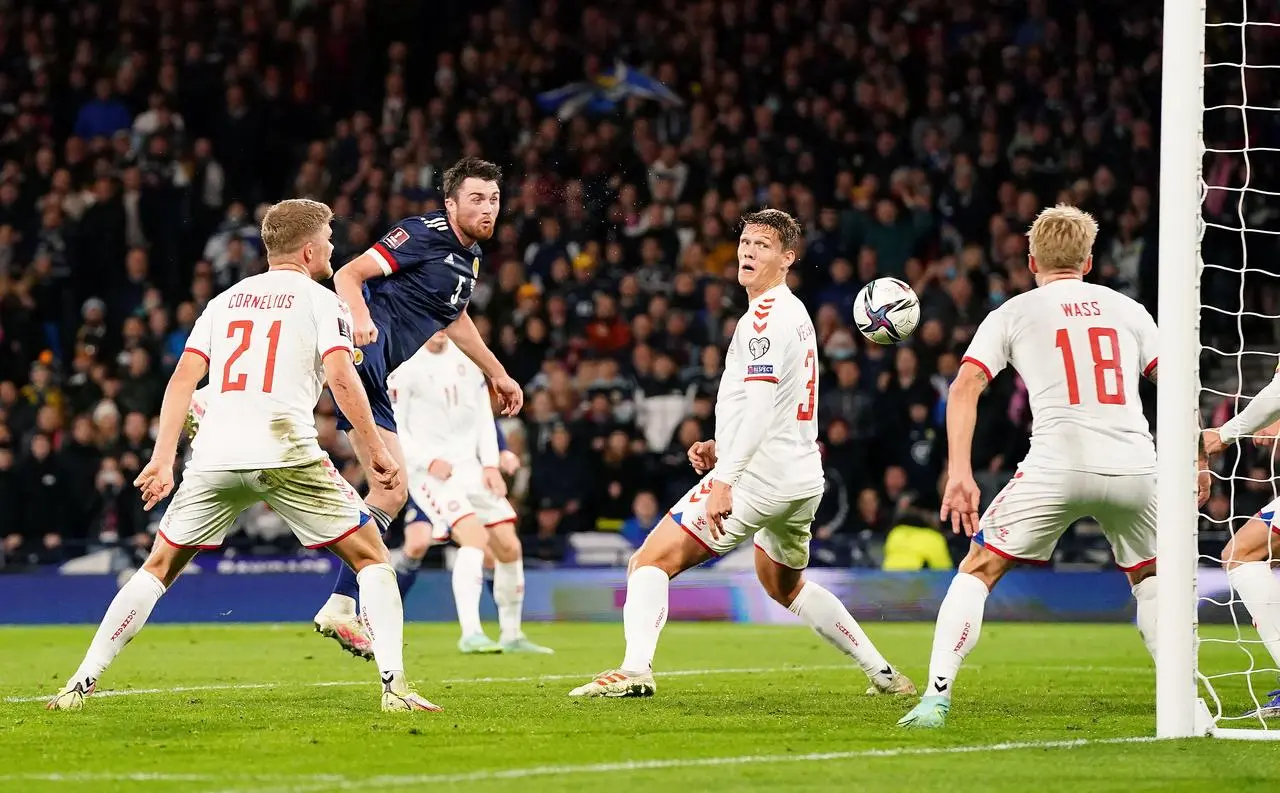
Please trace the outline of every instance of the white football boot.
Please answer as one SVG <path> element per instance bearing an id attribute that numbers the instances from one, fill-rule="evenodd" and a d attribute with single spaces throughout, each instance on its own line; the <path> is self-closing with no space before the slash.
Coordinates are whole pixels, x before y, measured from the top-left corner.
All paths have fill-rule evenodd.
<path id="1" fill-rule="evenodd" d="M 93 693 L 96 689 L 96 679 L 90 677 L 89 679 L 64 686 L 46 705 L 46 709 L 51 710 L 74 711 L 82 710 L 85 698 Z"/>
<path id="2" fill-rule="evenodd" d="M 883 685 L 873 681 L 871 686 L 865 692 L 867 696 L 886 695 L 917 695 L 917 688 L 909 678 L 900 672 L 895 672 L 887 684 Z"/>
<path id="3" fill-rule="evenodd" d="M 312 620 L 316 632 L 333 639 L 346 651 L 357 657 L 369 660 L 373 658 L 372 642 L 360 620 L 354 615 L 338 615 L 329 613 L 322 609 Z"/>
<path id="4" fill-rule="evenodd" d="M 383 689 L 381 697 L 381 709 L 385 712 L 411 712 L 416 711 L 439 712 L 443 710 L 440 706 L 435 705 L 417 693 L 413 686 L 404 681 L 402 674 L 388 673 L 382 676 Z"/>
<path id="5" fill-rule="evenodd" d="M 656 684 L 651 671 L 638 674 L 630 673 L 619 669 L 603 672 L 590 682 L 576 688 L 569 692 L 569 697 L 608 697 L 613 698 L 653 696 L 656 692 Z"/>

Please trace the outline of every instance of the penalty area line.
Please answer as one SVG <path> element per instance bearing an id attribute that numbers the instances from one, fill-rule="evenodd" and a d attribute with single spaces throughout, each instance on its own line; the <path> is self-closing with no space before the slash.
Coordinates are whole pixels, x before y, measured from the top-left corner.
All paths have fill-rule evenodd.
<path id="1" fill-rule="evenodd" d="M 320 793 L 324 791 L 361 790 L 441 784 L 457 784 L 583 774 L 621 773 L 676 769 L 797 763 L 801 764 L 866 759 L 1038 750 L 1074 749 L 1095 746 L 1148 743 L 1163 740 L 1155 737 L 1124 737 L 1120 738 L 1013 742 L 979 745 L 940 747 L 906 747 L 797 754 L 773 754 L 629 761 L 573 765 L 555 765 L 450 774 L 415 775 L 385 775 L 341 780 L 313 780 L 308 777 L 299 777 L 299 784 L 265 788 L 236 788 L 220 789 L 215 793 Z"/>

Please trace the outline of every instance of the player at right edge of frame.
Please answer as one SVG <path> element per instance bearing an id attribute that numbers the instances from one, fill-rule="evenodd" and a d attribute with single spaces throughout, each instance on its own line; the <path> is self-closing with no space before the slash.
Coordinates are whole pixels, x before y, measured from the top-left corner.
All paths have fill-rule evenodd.
<path id="1" fill-rule="evenodd" d="M 871 681 L 867 694 L 915 694 L 914 684 L 888 664 L 836 595 L 803 576 L 809 560 L 811 525 L 826 483 L 817 442 L 817 354 L 814 327 L 803 304 L 786 285 L 787 272 L 795 260 L 801 227 L 789 214 L 772 208 L 745 215 L 737 253 L 739 283 L 746 289 L 750 304 L 730 340 L 716 403 L 716 439 L 694 443 L 687 452 L 691 463 L 704 478 L 671 508 L 630 560 L 623 617 L 626 648 L 621 667 L 604 673 L 569 692 L 572 697 L 635 697 L 655 694 L 652 660 L 669 611 L 669 581 L 684 571 L 754 538 L 756 576 L 770 597 L 796 615 L 836 649 L 853 659 Z"/>
<path id="2" fill-rule="evenodd" d="M 1042 211 L 1029 229 L 1029 266 L 1038 287 L 1007 301 L 980 323 L 950 390 L 947 404 L 948 474 L 940 515 L 974 541 L 939 609 L 925 693 L 920 702 L 898 722 L 900 726 L 931 728 L 944 726 L 960 665 L 979 640 L 987 596 L 1016 563 L 1048 564 L 1060 537 L 1074 521 L 1090 515 L 1097 520 L 1131 586 L 1137 605 L 1137 627 L 1148 650 L 1154 658 L 1156 635 L 1156 453 L 1138 393 L 1139 375 L 1156 379 L 1158 333 L 1156 323 L 1142 305 L 1117 291 L 1082 280 L 1092 267 L 1092 248 L 1099 228 L 1093 217 L 1075 207 L 1060 205 Z M 994 377 L 1011 364 L 1019 372 L 1028 390 L 1033 421 L 1030 450 L 1013 477 L 979 519 L 980 492 L 970 463 L 979 396 Z M 1200 501 L 1207 500 L 1209 479 L 1201 463 Z"/>
<path id="3" fill-rule="evenodd" d="M 1240 598 L 1252 618 L 1261 642 L 1276 666 L 1280 668 L 1280 584 L 1272 570 L 1272 563 L 1280 549 L 1280 498 L 1270 501 L 1231 536 L 1220 555 L 1231 588 Z M 1203 431 L 1203 446 L 1208 455 L 1218 454 L 1242 438 L 1251 437 L 1257 446 L 1274 445 L 1280 425 L 1280 363 L 1272 381 L 1254 396 L 1246 407 L 1220 427 Z M 1268 701 L 1247 715 L 1265 718 L 1280 716 L 1280 688 L 1267 693 Z"/>

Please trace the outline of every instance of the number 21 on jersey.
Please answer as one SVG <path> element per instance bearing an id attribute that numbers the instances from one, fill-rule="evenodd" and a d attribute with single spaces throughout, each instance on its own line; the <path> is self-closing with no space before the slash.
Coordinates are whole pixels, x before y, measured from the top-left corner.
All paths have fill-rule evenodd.
<path id="1" fill-rule="evenodd" d="M 1117 332 L 1114 328 L 1092 327 L 1087 329 L 1087 336 L 1097 403 L 1104 405 L 1126 405 L 1124 377 L 1120 359 L 1120 346 Z M 1080 386 L 1072 340 L 1068 329 L 1062 328 L 1056 332 L 1055 345 L 1062 357 L 1070 406 L 1081 404 Z"/>
<path id="2" fill-rule="evenodd" d="M 236 339 L 237 345 L 224 363 L 221 392 L 244 391 L 248 385 L 248 374 L 244 372 L 234 373 L 233 370 L 240 358 L 254 342 L 255 324 L 254 320 L 237 320 L 229 323 L 227 327 L 227 339 Z M 262 393 L 271 393 L 273 388 L 274 374 L 282 321 L 277 320 L 271 323 L 265 334 L 268 344 L 264 368 L 262 375 L 261 389 Z"/>

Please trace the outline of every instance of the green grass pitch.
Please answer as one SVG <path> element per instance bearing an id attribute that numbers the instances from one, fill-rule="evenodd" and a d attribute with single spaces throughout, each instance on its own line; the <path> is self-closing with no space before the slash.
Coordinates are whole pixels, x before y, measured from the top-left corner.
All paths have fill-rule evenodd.
<path id="1" fill-rule="evenodd" d="M 865 678 L 815 636 L 799 626 L 668 624 L 659 650 L 658 695 L 651 700 L 569 700 L 567 690 L 619 661 L 621 625 L 529 625 L 530 637 L 556 647 L 556 656 L 464 657 L 454 652 L 455 626 L 418 624 L 407 627 L 406 662 L 421 691 L 446 709 L 443 714 L 381 714 L 374 665 L 353 659 L 303 625 L 152 626 L 143 631 L 102 680 L 102 690 L 133 691 L 124 696 L 94 696 L 81 713 L 48 713 L 32 698 L 53 693 L 79 661 L 93 628 L 0 628 L 0 791 L 207 793 L 454 790 L 479 791 L 969 791 L 1273 791 L 1280 776 L 1280 743 L 1213 740 L 1130 742 L 1154 734 L 1154 670 L 1132 626 L 986 624 L 980 644 L 959 679 L 950 726 L 938 732 L 909 732 L 894 726 L 912 700 L 864 696 Z M 925 675 L 932 625 L 866 624 L 882 652 L 920 683 Z M 1242 679 L 1220 688 L 1228 712 L 1240 712 L 1250 701 Z M 1218 644 L 1211 649 L 1218 669 L 1243 668 L 1241 649 Z M 1258 674 L 1254 684 L 1266 692 L 1270 681 Z"/>

